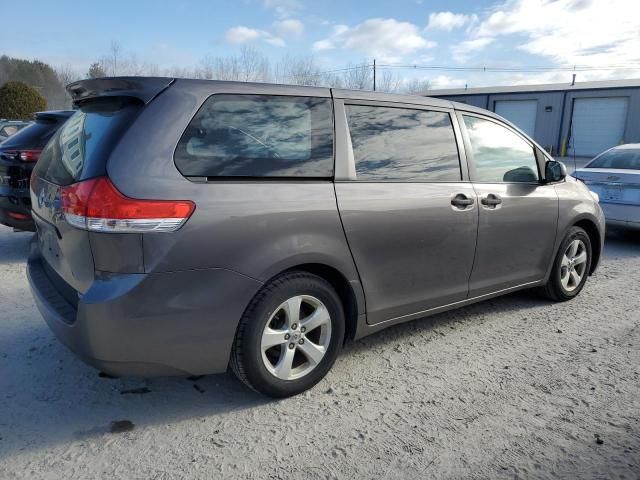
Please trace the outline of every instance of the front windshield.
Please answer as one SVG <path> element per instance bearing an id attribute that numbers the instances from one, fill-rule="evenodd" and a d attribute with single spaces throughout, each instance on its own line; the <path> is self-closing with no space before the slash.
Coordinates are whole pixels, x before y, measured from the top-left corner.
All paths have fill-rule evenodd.
<path id="1" fill-rule="evenodd" d="M 640 148 L 636 149 L 615 149 L 604 153 L 592 161 L 586 168 L 626 169 L 636 169 L 640 170 Z"/>

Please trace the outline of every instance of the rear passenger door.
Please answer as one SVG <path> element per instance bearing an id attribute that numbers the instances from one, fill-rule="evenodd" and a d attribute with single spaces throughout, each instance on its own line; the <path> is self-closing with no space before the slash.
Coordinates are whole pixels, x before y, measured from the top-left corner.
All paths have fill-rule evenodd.
<path id="1" fill-rule="evenodd" d="M 477 224 L 477 203 L 473 188 L 467 180 L 466 164 L 460 156 L 451 112 L 445 109 L 390 103 L 336 100 L 336 191 L 339 210 L 350 247 L 364 287 L 367 307 L 367 321 L 371 324 L 419 313 L 433 308 L 466 299 L 474 255 Z"/>
<path id="2" fill-rule="evenodd" d="M 474 297 L 541 280 L 545 275 L 552 256 L 556 233 L 558 213 L 558 199 L 553 185 L 543 185 L 540 180 L 540 172 L 543 167 L 542 159 L 538 160 L 533 143 L 512 128 L 495 119 L 464 112 L 458 114 L 464 135 L 471 179 L 479 200 L 479 220 L 476 256 L 469 286 L 469 296 Z"/>

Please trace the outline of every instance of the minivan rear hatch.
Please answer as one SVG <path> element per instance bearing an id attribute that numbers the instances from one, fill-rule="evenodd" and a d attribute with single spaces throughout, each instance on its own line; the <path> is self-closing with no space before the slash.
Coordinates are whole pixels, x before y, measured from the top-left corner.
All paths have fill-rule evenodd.
<path id="1" fill-rule="evenodd" d="M 69 187 L 93 178 L 106 175 L 107 160 L 117 142 L 144 105 L 142 99 L 126 96 L 88 96 L 77 104 L 78 110 L 58 131 L 45 147 L 34 170 L 31 182 L 32 211 L 45 271 L 49 271 L 51 280 L 62 280 L 76 291 L 83 293 L 88 289 L 94 277 L 94 265 L 88 231 L 72 226 L 66 219 L 62 208 L 64 196 Z"/>

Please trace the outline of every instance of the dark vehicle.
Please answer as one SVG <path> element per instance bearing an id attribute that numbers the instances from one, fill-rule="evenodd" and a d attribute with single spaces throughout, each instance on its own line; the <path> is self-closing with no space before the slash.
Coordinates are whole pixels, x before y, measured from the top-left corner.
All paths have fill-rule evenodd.
<path id="1" fill-rule="evenodd" d="M 519 130 L 493 113 L 467 105 L 431 98 L 309 87 L 161 78 L 115 78 L 78 81 L 68 87 L 78 111 L 46 146 L 35 169 L 31 189 L 36 230 L 27 270 L 36 304 L 55 335 L 87 362 L 112 375 L 191 375 L 224 372 L 229 365 L 244 384 L 276 398 L 296 394 L 316 384 L 330 370 L 345 340 L 362 337 L 389 326 L 525 288 L 539 287 L 554 301 L 570 300 L 578 294 L 598 264 L 603 243 L 604 219 L 600 208 L 584 184 L 566 175 L 566 170 Z"/>
<path id="2" fill-rule="evenodd" d="M 35 227 L 31 215 L 31 203 L 29 191 L 29 180 L 34 166 L 37 161 L 44 146 L 60 127 L 74 112 L 70 111 L 49 111 L 35 113 L 35 121 L 12 136 L 0 145 L 0 223 L 21 230 L 35 231 Z"/>

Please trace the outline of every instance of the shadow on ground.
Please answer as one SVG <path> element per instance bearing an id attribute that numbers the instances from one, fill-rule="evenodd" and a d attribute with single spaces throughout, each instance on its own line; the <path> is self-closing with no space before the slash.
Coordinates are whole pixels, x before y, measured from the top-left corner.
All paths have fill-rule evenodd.
<path id="1" fill-rule="evenodd" d="M 27 261 L 25 260 L 28 254 L 29 242 L 33 235 L 31 232 L 12 232 L 10 228 L 0 225 L 0 266 Z M 0 279 L 2 278 L 2 274 L 0 272 Z"/>

